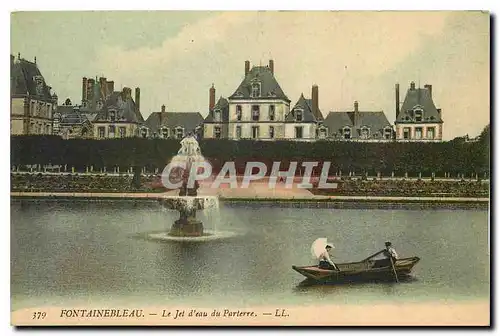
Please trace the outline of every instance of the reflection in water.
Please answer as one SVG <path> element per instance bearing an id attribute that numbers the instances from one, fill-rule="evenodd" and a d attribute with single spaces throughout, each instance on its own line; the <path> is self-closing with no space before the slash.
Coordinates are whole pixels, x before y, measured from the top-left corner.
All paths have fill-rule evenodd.
<path id="1" fill-rule="evenodd" d="M 196 244 L 154 241 L 136 238 L 140 233 L 165 231 L 175 219 L 173 212 L 165 211 L 155 202 L 136 203 L 134 208 L 127 202 L 67 202 L 51 201 L 35 203 L 14 201 L 11 205 L 12 220 L 11 241 L 11 288 L 12 302 L 16 307 L 32 305 L 35 301 L 50 304 L 65 298 L 84 298 L 89 302 L 143 302 L 149 304 L 192 304 L 208 306 L 220 305 L 242 307 L 247 305 L 292 304 L 357 303 L 385 300 L 411 301 L 422 299 L 489 297 L 489 252 L 487 243 L 488 213 L 482 210 L 407 210 L 288 208 L 276 208 L 254 204 L 246 206 L 221 205 L 220 211 L 202 215 L 207 227 L 219 230 L 243 233 L 230 239 Z M 340 262 L 358 261 L 381 249 L 385 240 L 391 240 L 402 257 L 417 256 L 423 258 L 414 270 L 415 280 L 398 284 L 378 283 L 303 286 L 304 277 L 292 270 L 291 265 L 301 266 L 314 264 L 310 254 L 310 245 L 317 237 L 327 237 L 334 243 L 333 260 Z"/>

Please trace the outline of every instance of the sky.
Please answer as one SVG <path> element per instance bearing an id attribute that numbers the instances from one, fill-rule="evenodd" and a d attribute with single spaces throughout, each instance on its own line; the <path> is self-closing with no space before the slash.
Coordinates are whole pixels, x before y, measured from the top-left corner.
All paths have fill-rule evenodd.
<path id="1" fill-rule="evenodd" d="M 425 12 L 285 11 L 281 12 L 259 11 L 209 12 L 123 11 L 118 12 L 19 12 L 11 14 L 11 53 L 32 61 L 36 55 L 38 65 L 47 82 L 59 96 L 60 104 L 69 97 L 73 103 L 81 103 L 81 77 L 104 77 L 115 82 L 115 91 L 125 87 L 141 87 L 141 111 L 145 119 L 166 104 L 167 111 L 208 113 L 209 89 L 213 82 L 217 97 L 232 95 L 244 77 L 244 61 L 248 60 L 254 65 L 267 65 L 270 58 L 274 60 L 275 75 L 281 86 L 294 105 L 302 93 L 310 98 L 312 84 L 319 85 L 319 105 L 325 117 L 329 111 L 350 110 L 357 99 L 361 111 L 384 111 L 392 124 L 395 118 L 395 83 L 400 83 L 401 102 L 412 80 L 420 87 L 431 83 L 435 104 L 442 109 L 444 124 L 443 136 L 447 140 L 467 134 L 477 136 L 489 121 L 490 109 L 490 86 L 489 14 L 480 12 L 458 12 L 443 11 Z"/>

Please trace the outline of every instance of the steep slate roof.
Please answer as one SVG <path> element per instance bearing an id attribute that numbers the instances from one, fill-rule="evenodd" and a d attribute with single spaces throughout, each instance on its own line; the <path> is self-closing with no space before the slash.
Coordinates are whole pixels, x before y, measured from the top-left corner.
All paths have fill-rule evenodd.
<path id="1" fill-rule="evenodd" d="M 299 99 L 293 108 L 285 118 L 285 122 L 289 122 L 292 123 L 296 122 L 295 117 L 295 111 L 300 107 L 303 111 L 303 118 L 301 122 L 316 122 L 325 120 L 324 119 L 320 109 L 316 115 L 312 108 L 312 99 L 306 99 L 302 93 Z"/>
<path id="2" fill-rule="evenodd" d="M 253 66 L 236 90 L 228 99 L 281 99 L 290 102 L 290 101 L 281 88 L 271 70 L 268 66 Z M 261 97 L 251 97 L 252 88 L 251 84 L 254 82 L 261 82 Z"/>
<path id="3" fill-rule="evenodd" d="M 229 122 L 229 105 L 228 100 L 222 97 L 220 97 L 218 101 L 215 105 L 213 109 L 214 110 L 209 111 L 209 113 L 203 122 L 208 123 L 220 123 Z M 216 110 L 220 110 L 221 112 L 221 121 L 214 121 L 214 111 Z"/>
<path id="4" fill-rule="evenodd" d="M 339 133 L 343 127 L 348 126 L 352 128 L 351 137 L 354 138 L 359 138 L 359 133 L 355 131 L 360 129 L 364 126 L 370 127 L 371 134 L 377 133 L 383 134 L 384 129 L 387 127 L 392 127 L 383 111 L 358 111 L 358 117 L 356 125 L 354 123 L 354 111 L 348 111 L 346 112 L 330 112 L 324 121 L 323 125 L 327 126 L 330 134 L 335 133 Z"/>
<path id="5" fill-rule="evenodd" d="M 122 122 L 143 123 L 144 120 L 136 105 L 131 96 L 125 96 L 124 92 L 114 91 L 108 98 L 105 102 L 103 107 L 100 111 L 96 111 L 97 113 L 93 122 L 109 122 L 109 110 L 116 110 L 117 114 L 116 118 L 117 122 Z"/>
<path id="6" fill-rule="evenodd" d="M 58 115 L 60 124 L 69 124 L 73 125 L 77 124 L 81 124 L 90 120 L 87 115 L 81 112 L 80 111 L 78 106 L 71 106 L 63 105 L 57 107 L 57 111 L 55 117 Z"/>
<path id="7" fill-rule="evenodd" d="M 11 55 L 11 96 L 18 95 L 25 95 L 36 96 L 38 99 L 46 101 L 52 101 L 53 98 L 50 92 L 51 88 L 46 83 L 40 71 L 35 63 L 22 59 L 15 59 L 13 55 Z M 37 91 L 37 84 L 35 80 L 35 76 L 39 76 L 42 84 Z"/>
<path id="8" fill-rule="evenodd" d="M 405 99 L 401 107 L 399 115 L 395 118 L 397 123 L 411 123 L 415 122 L 414 120 L 413 109 L 418 106 L 422 107 L 423 113 L 423 118 L 422 123 L 442 123 L 441 113 L 437 109 L 434 103 L 432 98 L 431 91 L 427 88 L 412 88 L 410 87 L 407 92 Z M 409 120 L 406 119 L 408 116 Z"/>
<path id="9" fill-rule="evenodd" d="M 151 132 L 159 133 L 159 129 L 163 126 L 168 128 L 173 129 L 180 126 L 184 128 L 186 132 L 194 132 L 197 126 L 202 125 L 203 121 L 202 115 L 198 112 L 154 112 L 146 119 L 145 125 L 149 128 Z M 161 124 L 160 121 L 160 116 L 161 118 Z"/>

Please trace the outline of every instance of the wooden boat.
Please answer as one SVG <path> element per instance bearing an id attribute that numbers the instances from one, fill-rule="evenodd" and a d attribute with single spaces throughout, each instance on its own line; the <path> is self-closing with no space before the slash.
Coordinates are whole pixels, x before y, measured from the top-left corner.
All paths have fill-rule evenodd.
<path id="1" fill-rule="evenodd" d="M 413 267 L 420 261 L 420 257 L 414 257 L 398 259 L 394 262 L 394 268 L 389 259 L 373 259 L 386 251 L 383 250 L 359 262 L 345 263 L 336 263 L 339 271 L 324 269 L 320 268 L 316 265 L 312 266 L 292 266 L 292 269 L 296 271 L 311 280 L 318 282 L 334 282 L 357 281 L 382 280 L 387 280 L 392 281 L 401 280 L 409 277 Z M 395 271 L 397 275 L 396 279 Z"/>

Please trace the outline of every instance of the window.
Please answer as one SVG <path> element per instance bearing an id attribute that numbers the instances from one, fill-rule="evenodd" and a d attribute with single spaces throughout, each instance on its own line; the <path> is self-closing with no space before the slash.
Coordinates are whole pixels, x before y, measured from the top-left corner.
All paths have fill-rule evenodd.
<path id="1" fill-rule="evenodd" d="M 119 127 L 119 136 L 122 138 L 126 137 L 126 127 Z"/>
<path id="2" fill-rule="evenodd" d="M 46 134 L 50 134 L 50 125 L 47 124 L 45 127 L 46 128 L 45 132 Z"/>
<path id="3" fill-rule="evenodd" d="M 184 129 L 181 127 L 177 127 L 175 130 L 176 134 L 176 138 L 179 139 L 185 138 L 184 137 Z"/>
<path id="4" fill-rule="evenodd" d="M 161 127 L 160 136 L 160 137 L 164 138 L 168 138 L 169 136 L 169 129 L 165 127 L 163 127 L 162 129 Z"/>
<path id="5" fill-rule="evenodd" d="M 351 131 L 350 127 L 346 127 L 348 126 L 344 127 L 343 132 L 344 139 L 351 139 Z"/>
<path id="6" fill-rule="evenodd" d="M 319 129 L 319 138 L 324 139 L 325 139 L 327 135 L 327 131 L 326 128 L 323 127 Z"/>
<path id="7" fill-rule="evenodd" d="M 214 110 L 214 117 L 215 121 L 220 122 L 221 120 L 221 115 L 220 110 Z"/>
<path id="8" fill-rule="evenodd" d="M 361 139 L 368 139 L 369 137 L 369 128 L 365 126 L 364 125 L 361 129 L 361 131 L 360 135 Z"/>
<path id="9" fill-rule="evenodd" d="M 415 121 L 418 122 L 422 122 L 423 111 L 420 109 L 416 109 L 414 113 L 415 117 Z"/>
<path id="10" fill-rule="evenodd" d="M 255 83 L 253 84 L 252 85 L 252 92 L 251 96 L 255 98 L 256 97 L 260 97 L 260 85 L 259 83 Z"/>
<path id="11" fill-rule="evenodd" d="M 252 129 L 252 138 L 254 139 L 258 139 L 259 137 L 259 126 L 253 126 Z"/>
<path id="12" fill-rule="evenodd" d="M 301 126 L 296 126 L 295 129 L 295 138 L 299 139 L 303 138 L 303 127 Z"/>
<path id="13" fill-rule="evenodd" d="M 236 116 L 238 121 L 241 121 L 242 119 L 242 107 L 241 105 L 237 105 L 236 108 Z"/>
<path id="14" fill-rule="evenodd" d="M 392 137 L 392 129 L 390 127 L 386 127 L 384 130 L 384 138 L 387 139 L 391 139 Z"/>
<path id="15" fill-rule="evenodd" d="M 115 136 L 115 127 L 114 125 L 110 125 L 108 128 L 108 133 L 109 137 L 114 138 Z"/>
<path id="16" fill-rule="evenodd" d="M 31 133 L 36 134 L 35 124 L 33 121 L 31 124 L 30 130 L 31 128 Z"/>
<path id="17" fill-rule="evenodd" d="M 258 105 L 253 105 L 252 108 L 252 120 L 255 121 L 259 121 L 260 117 L 260 106 Z"/>
<path id="18" fill-rule="evenodd" d="M 427 139 L 434 139 L 435 137 L 435 128 L 433 127 L 428 127 L 427 130 Z"/>
<path id="19" fill-rule="evenodd" d="M 403 139 L 409 139 L 411 138 L 410 129 L 411 128 L 405 127 L 403 130 Z"/>
<path id="20" fill-rule="evenodd" d="M 416 127 L 415 130 L 415 138 L 418 139 L 422 139 L 422 127 Z"/>
<path id="21" fill-rule="evenodd" d="M 105 136 L 105 127 L 98 127 L 98 132 L 99 138 L 104 138 Z"/>
<path id="22" fill-rule="evenodd" d="M 269 108 L 269 119 L 270 121 L 274 121 L 275 119 L 275 105 L 270 105 Z"/>
<path id="23" fill-rule="evenodd" d="M 236 138 L 239 139 L 240 139 L 242 135 L 242 131 L 241 126 L 236 126 Z"/>
<path id="24" fill-rule="evenodd" d="M 269 138 L 274 139 L 275 133 L 274 126 L 269 126 Z"/>
<path id="25" fill-rule="evenodd" d="M 147 127 L 146 129 L 145 127 L 141 129 L 141 136 L 144 138 L 146 138 L 148 134 L 148 132 Z"/>
<path id="26" fill-rule="evenodd" d="M 220 139 L 221 137 L 221 130 L 220 126 L 215 126 L 214 129 L 214 136 L 216 139 Z"/>
<path id="27" fill-rule="evenodd" d="M 301 110 L 296 110 L 296 121 L 301 122 L 299 121 L 303 121 L 303 111 Z"/>
<path id="28" fill-rule="evenodd" d="M 113 110 L 109 112 L 110 121 L 113 121 L 113 123 L 116 119 L 116 111 Z"/>

